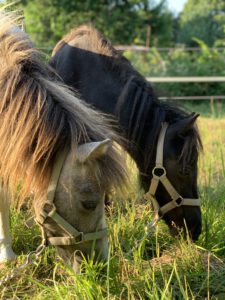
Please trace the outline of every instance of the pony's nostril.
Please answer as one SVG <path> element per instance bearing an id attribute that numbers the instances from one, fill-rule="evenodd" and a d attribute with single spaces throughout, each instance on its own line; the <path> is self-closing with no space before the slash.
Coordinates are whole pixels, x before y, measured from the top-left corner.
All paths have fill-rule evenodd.
<path id="1" fill-rule="evenodd" d="M 82 201 L 82 205 L 85 209 L 89 210 L 93 210 L 97 207 L 98 203 L 97 201 L 84 201 L 83 203 Z"/>

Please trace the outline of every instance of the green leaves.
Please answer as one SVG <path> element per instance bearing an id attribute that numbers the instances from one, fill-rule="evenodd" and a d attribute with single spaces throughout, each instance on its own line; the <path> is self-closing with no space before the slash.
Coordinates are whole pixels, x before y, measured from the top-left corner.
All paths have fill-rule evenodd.
<path id="1" fill-rule="evenodd" d="M 188 0 L 188 1 L 180 17 L 180 29 L 178 35 L 178 42 L 183 43 L 189 46 L 197 46 L 193 38 L 197 38 L 203 40 L 207 45 L 211 46 L 219 39 L 224 39 L 225 35 L 224 27 L 225 21 L 225 2 L 222 0 L 197 0 L 199 1 L 192 0 Z"/>
<path id="2" fill-rule="evenodd" d="M 168 12 L 165 0 L 160 1 L 156 6 L 153 0 L 133 0 L 129 1 L 123 0 L 97 0 L 93 1 L 89 0 L 82 1 L 82 0 L 71 1 L 67 0 L 37 0 L 29 1 L 23 0 L 21 6 L 25 12 L 26 24 L 26 29 L 38 47 L 53 47 L 58 40 L 72 28 L 84 24 L 90 24 L 98 28 L 107 38 L 111 39 L 114 44 L 131 44 L 135 41 L 145 45 L 147 36 L 148 26 L 151 26 L 150 44 L 160 44 L 160 46 L 165 46 L 170 44 L 172 36 L 172 15 Z"/>

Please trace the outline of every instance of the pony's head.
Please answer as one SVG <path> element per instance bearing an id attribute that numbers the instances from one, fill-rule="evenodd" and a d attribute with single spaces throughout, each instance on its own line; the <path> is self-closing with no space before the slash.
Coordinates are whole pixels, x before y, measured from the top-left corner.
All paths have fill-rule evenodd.
<path id="1" fill-rule="evenodd" d="M 5 187 L 13 191 L 18 191 L 18 183 L 20 183 L 20 190 L 22 195 L 26 195 L 32 189 L 35 194 L 35 208 L 38 222 L 45 231 L 50 244 L 58 245 L 60 254 L 76 268 L 79 250 L 88 258 L 94 250 L 95 257 L 107 255 L 107 238 L 103 229 L 106 227 L 104 208 L 104 198 L 112 189 L 123 188 L 127 178 L 125 163 L 123 156 L 109 140 L 119 141 L 120 139 L 112 128 L 112 123 L 101 114 L 93 110 L 78 99 L 71 90 L 58 81 L 50 68 L 43 63 L 38 52 L 33 48 L 29 38 L 18 30 L 14 30 L 16 22 L 12 15 L 1 12 L 0 27 L 0 138 L 0 177 Z M 59 154 L 63 152 L 68 149 L 68 154 L 57 177 L 58 184 L 53 183 L 54 189 L 52 190 L 52 180 L 54 176 Z M 67 244 L 67 240 L 74 240 L 73 244 Z M 76 240 L 78 231 L 81 240 Z M 63 244 L 59 245 L 58 236 Z M 52 200 L 49 206 L 49 196 Z"/>
<path id="2" fill-rule="evenodd" d="M 75 272 L 79 272 L 80 263 L 83 256 L 94 259 L 103 260 L 107 259 L 108 251 L 107 226 L 105 216 L 105 207 L 104 205 L 105 197 L 113 183 L 113 178 L 108 172 L 107 164 L 113 164 L 114 148 L 110 139 L 99 142 L 91 142 L 78 146 L 75 156 L 70 152 L 66 157 L 60 172 L 57 159 L 53 172 L 50 189 L 47 195 L 44 193 L 41 201 L 36 201 L 35 205 L 36 219 L 43 227 L 48 243 L 57 247 L 59 255 L 73 267 Z"/>
<path id="3" fill-rule="evenodd" d="M 198 151 L 201 146 L 201 141 L 200 141 L 194 124 L 198 116 L 197 114 L 192 114 L 172 124 L 162 123 L 162 127 L 160 131 L 156 145 L 155 159 L 149 163 L 149 169 L 152 170 L 152 174 L 149 191 L 146 195 L 146 199 L 151 200 L 156 214 L 156 219 L 163 218 L 169 227 L 172 235 L 176 235 L 182 227 L 186 236 L 187 229 L 190 236 L 194 242 L 198 237 L 201 232 L 201 219 L 200 200 L 198 199 L 197 180 L 197 169 Z"/>

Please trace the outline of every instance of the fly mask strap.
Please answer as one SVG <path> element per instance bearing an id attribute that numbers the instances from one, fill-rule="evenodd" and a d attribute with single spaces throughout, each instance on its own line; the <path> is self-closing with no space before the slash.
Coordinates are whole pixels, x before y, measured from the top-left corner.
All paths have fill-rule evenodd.
<path id="1" fill-rule="evenodd" d="M 54 220 L 58 226 L 66 232 L 69 235 L 65 237 L 47 237 L 43 234 L 43 238 L 45 238 L 46 242 L 51 245 L 72 245 L 84 242 L 93 240 L 100 239 L 107 235 L 107 228 L 95 232 L 87 233 L 80 232 L 71 225 L 63 218 L 56 212 L 56 208 L 53 202 L 54 202 L 55 194 L 61 172 L 64 163 L 69 151 L 66 147 L 57 157 L 56 161 L 54 165 L 50 181 L 47 192 L 47 200 L 43 204 L 40 210 L 39 216 L 38 214 L 35 220 L 41 228 L 43 233 L 44 230 L 44 224 L 47 218 Z"/>
<path id="2" fill-rule="evenodd" d="M 171 183 L 166 174 L 166 170 L 163 164 L 163 157 L 164 143 L 166 132 L 168 127 L 168 123 L 162 123 L 162 127 L 159 135 L 157 147 L 156 158 L 156 164 L 152 172 L 153 177 L 151 181 L 149 191 L 145 194 L 145 198 L 151 200 L 154 211 L 156 215 L 157 220 L 165 215 L 165 214 L 173 209 L 182 205 L 189 206 L 200 206 L 200 199 L 183 198 L 177 191 Z M 155 196 L 158 185 L 160 181 L 170 196 L 172 200 L 166 204 L 161 207 L 160 206 Z"/>

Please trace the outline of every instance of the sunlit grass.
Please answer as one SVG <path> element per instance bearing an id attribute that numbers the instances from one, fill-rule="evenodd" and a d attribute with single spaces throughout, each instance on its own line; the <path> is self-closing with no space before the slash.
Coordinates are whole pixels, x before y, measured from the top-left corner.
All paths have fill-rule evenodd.
<path id="1" fill-rule="evenodd" d="M 144 227 L 151 217 L 151 205 L 142 199 L 142 192 L 137 189 L 137 173 L 133 171 L 133 183 L 127 199 L 116 199 L 112 203 L 108 215 L 110 250 L 108 263 L 95 265 L 91 262 L 83 262 L 85 272 L 78 276 L 57 257 L 53 248 L 46 249 L 38 261 L 21 272 L 18 277 L 1 287 L 1 299 L 62 299 L 66 300 L 73 299 L 159 299 L 225 299 L 225 161 L 225 119 L 200 118 L 199 124 L 204 146 L 204 152 L 201 156 L 199 164 L 199 174 L 200 194 L 202 203 L 203 221 L 203 231 L 197 244 L 171 238 L 164 223 L 160 222 L 158 227 L 149 240 L 144 237 Z M 25 254 L 37 247 L 40 240 L 39 235 L 39 230 L 35 225 L 28 229 L 25 223 L 28 213 L 12 211 L 11 224 L 15 251 L 19 255 L 17 263 L 23 263 L 26 259 Z M 14 265 L 9 263 L 4 269 L 0 270 L 0 276 L 6 275 Z M 131 163 L 131 170 L 136 169 Z"/>

